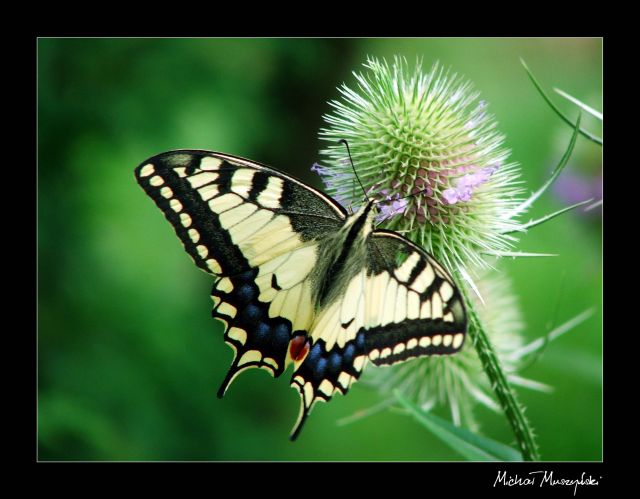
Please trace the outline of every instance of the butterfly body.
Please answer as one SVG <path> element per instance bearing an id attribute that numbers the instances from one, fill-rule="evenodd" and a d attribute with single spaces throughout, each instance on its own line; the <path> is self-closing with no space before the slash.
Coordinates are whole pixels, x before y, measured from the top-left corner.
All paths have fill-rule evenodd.
<path id="1" fill-rule="evenodd" d="M 347 218 L 343 226 L 336 231 L 327 234 L 319 243 L 318 267 L 314 271 L 314 280 L 317 284 L 316 299 L 316 305 L 319 309 L 341 298 L 346 291 L 345 286 L 362 268 L 362 264 L 367 258 L 367 238 L 373 232 L 374 202 L 370 201 L 361 207 L 359 211 Z"/>
<path id="2" fill-rule="evenodd" d="M 242 158 L 209 151 L 184 150 L 160 154 L 142 163 L 136 170 L 137 181 L 162 210 L 198 267 L 217 278 L 212 291 L 213 316 L 225 324 L 225 340 L 235 352 L 233 361 L 218 393 L 221 397 L 238 374 L 249 368 L 262 368 L 276 377 L 293 364 L 292 383 L 302 398 L 300 414 L 290 438 L 296 438 L 315 402 L 330 400 L 335 393 L 345 394 L 369 361 L 377 365 L 387 365 L 426 355 L 455 353 L 462 347 L 466 330 L 466 316 L 461 296 L 449 274 L 428 253 L 395 232 L 374 229 L 375 202 L 369 201 L 352 215 L 331 198 L 278 170 Z"/>

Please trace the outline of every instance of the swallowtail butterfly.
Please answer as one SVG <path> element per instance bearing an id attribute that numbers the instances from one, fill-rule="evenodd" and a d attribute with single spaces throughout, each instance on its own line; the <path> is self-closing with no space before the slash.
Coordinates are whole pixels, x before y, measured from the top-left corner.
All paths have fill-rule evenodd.
<path id="1" fill-rule="evenodd" d="M 373 230 L 376 203 L 370 200 L 352 215 L 332 198 L 280 171 L 246 159 L 216 152 L 193 150 L 178 150 L 157 155 L 143 162 L 135 171 L 137 181 L 163 212 L 197 266 L 216 278 L 211 295 L 214 305 L 212 315 L 225 325 L 224 339 L 234 351 L 234 359 L 218 392 L 220 398 L 238 374 L 250 368 L 263 368 L 276 378 L 293 363 L 292 385 L 301 395 L 301 410 L 290 436 L 295 440 L 316 401 L 329 401 L 335 393 L 345 394 L 369 361 L 380 367 L 427 355 L 453 354 L 462 348 L 468 323 L 460 293 L 447 271 L 422 249 L 394 231 Z"/>

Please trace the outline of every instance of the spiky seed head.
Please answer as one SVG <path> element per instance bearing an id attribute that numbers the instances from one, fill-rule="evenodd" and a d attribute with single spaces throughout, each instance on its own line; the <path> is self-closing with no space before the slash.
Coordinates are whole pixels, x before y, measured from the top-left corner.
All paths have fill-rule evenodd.
<path id="1" fill-rule="evenodd" d="M 436 64 L 425 74 L 419 61 L 411 73 L 405 60 L 396 57 L 392 65 L 370 57 L 365 64 L 366 74 L 354 74 L 358 85 L 355 90 L 344 84 L 339 88 L 341 99 L 330 102 L 334 112 L 323 116 L 328 126 L 321 129 L 320 136 L 328 145 L 322 152 L 324 166 L 316 164 L 311 168 L 321 176 L 329 193 L 346 206 L 358 207 L 364 198 L 355 179 L 346 148 L 338 141 L 346 138 L 351 149 L 355 169 L 370 198 L 382 201 L 378 220 L 383 227 L 403 233 L 431 253 L 451 270 L 485 265 L 485 255 L 510 250 L 514 238 L 503 234 L 518 227 L 510 215 L 519 202 L 518 169 L 515 164 L 506 162 L 510 151 L 504 148 L 504 137 L 497 131 L 495 119 L 487 112 L 487 102 L 478 99 L 470 84 Z"/>

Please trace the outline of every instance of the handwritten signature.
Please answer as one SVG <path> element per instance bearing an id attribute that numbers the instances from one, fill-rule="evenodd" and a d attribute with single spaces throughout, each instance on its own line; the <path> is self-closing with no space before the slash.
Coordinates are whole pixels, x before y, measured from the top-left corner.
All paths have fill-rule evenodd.
<path id="1" fill-rule="evenodd" d="M 595 486 L 599 485 L 599 481 L 602 477 L 595 478 L 590 475 L 585 477 L 586 473 L 583 472 L 580 478 L 554 478 L 553 471 L 540 470 L 529 472 L 527 476 L 521 477 L 517 475 L 512 476 L 508 476 L 506 471 L 499 471 L 493 486 L 496 487 L 500 485 L 511 487 L 512 486 L 530 486 L 534 487 L 555 486 L 574 486 L 574 496 L 576 495 L 578 486 Z"/>

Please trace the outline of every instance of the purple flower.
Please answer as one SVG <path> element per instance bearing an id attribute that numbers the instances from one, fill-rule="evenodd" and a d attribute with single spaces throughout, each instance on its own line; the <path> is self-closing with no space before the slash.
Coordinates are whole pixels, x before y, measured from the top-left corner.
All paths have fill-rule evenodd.
<path id="1" fill-rule="evenodd" d="M 448 204 L 455 204 L 459 199 L 458 191 L 454 188 L 449 188 L 442 192 L 442 197 L 446 202 Z"/>
<path id="2" fill-rule="evenodd" d="M 320 176 L 329 175 L 329 169 L 325 167 L 324 167 L 318 163 L 314 163 L 310 169 L 313 172 L 319 175 Z"/>
<path id="3" fill-rule="evenodd" d="M 327 189 L 329 189 L 342 183 L 340 181 L 350 177 L 350 175 L 346 173 L 336 172 L 334 169 L 323 166 L 318 163 L 314 163 L 310 169 L 313 172 L 319 176 Z M 334 199 L 344 206 L 348 206 L 349 200 L 353 197 L 351 191 L 347 192 L 342 192 L 342 190 L 334 194 Z"/>
<path id="4" fill-rule="evenodd" d="M 310 169 L 315 173 L 321 177 L 321 179 L 327 188 L 329 188 L 333 186 L 335 182 L 345 178 L 350 178 L 350 174 L 340 172 L 336 172 L 335 169 L 325 167 L 315 162 Z"/>
<path id="5" fill-rule="evenodd" d="M 470 174 L 467 174 L 457 180 L 455 187 L 446 189 L 442 194 L 442 198 L 446 204 L 452 205 L 460 201 L 466 202 L 470 200 L 474 189 L 488 181 L 493 173 L 499 168 L 498 164 L 492 166 L 483 168 Z"/>
<path id="6" fill-rule="evenodd" d="M 378 192 L 384 197 L 379 202 L 379 213 L 376 218 L 377 223 L 403 213 L 408 203 L 408 199 L 404 198 L 400 199 L 400 195 L 397 191 L 395 194 L 389 195 L 387 189 L 383 189 Z"/>
<path id="7" fill-rule="evenodd" d="M 569 204 L 574 204 L 592 198 L 594 201 L 602 199 L 602 178 L 601 174 L 594 176 L 588 176 L 569 171 L 565 171 L 559 177 L 553 187 L 553 190 L 557 197 Z M 576 213 L 583 214 L 589 214 L 594 212 L 580 210 Z"/>

